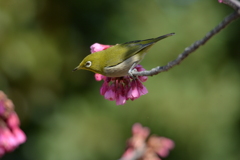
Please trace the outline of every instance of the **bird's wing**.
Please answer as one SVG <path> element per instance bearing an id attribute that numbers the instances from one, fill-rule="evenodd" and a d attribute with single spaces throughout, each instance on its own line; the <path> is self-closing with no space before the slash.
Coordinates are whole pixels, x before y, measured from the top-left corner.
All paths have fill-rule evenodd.
<path id="1" fill-rule="evenodd" d="M 124 61 L 129 58 L 138 53 L 141 54 L 140 51 L 152 45 L 153 43 L 142 44 L 140 43 L 125 43 L 123 44 L 119 44 L 115 46 L 111 47 L 106 50 L 107 51 L 105 55 L 106 57 L 107 55 L 106 59 L 108 59 L 108 63 L 107 61 L 108 66 L 113 66 L 118 64 Z"/>
<path id="2" fill-rule="evenodd" d="M 156 38 L 154 38 L 143 40 L 139 40 L 127 42 L 123 44 L 121 44 L 121 46 L 123 49 L 123 50 L 125 49 L 124 53 L 124 58 L 126 59 L 136 54 L 137 53 L 141 52 L 142 50 L 146 50 L 143 53 L 147 51 L 147 49 L 149 49 L 152 45 L 158 41 L 167 37 L 172 34 L 168 34 L 168 35 L 161 36 Z"/>
<path id="3" fill-rule="evenodd" d="M 146 52 L 152 45 L 158 41 L 170 36 L 174 34 L 175 33 L 171 33 L 155 38 L 154 38 L 143 40 L 139 40 L 127 42 L 122 44 L 118 44 L 109 48 L 104 51 L 105 53 L 106 65 L 109 66 L 113 66 L 118 64 L 122 62 L 136 54 L 140 54 L 139 57 L 142 54 L 146 53 Z"/>

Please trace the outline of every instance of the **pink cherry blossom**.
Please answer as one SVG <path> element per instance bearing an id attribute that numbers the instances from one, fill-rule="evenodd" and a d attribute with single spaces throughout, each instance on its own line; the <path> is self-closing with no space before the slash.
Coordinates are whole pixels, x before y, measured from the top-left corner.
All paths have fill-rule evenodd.
<path id="1" fill-rule="evenodd" d="M 105 99 L 112 101 L 116 100 L 115 87 L 115 85 L 113 84 L 107 88 L 110 88 L 107 90 L 106 91 L 104 94 Z"/>
<path id="2" fill-rule="evenodd" d="M 169 151 L 173 149 L 174 147 L 174 142 L 170 139 L 164 137 L 160 137 L 155 135 L 151 135 L 148 139 L 150 132 L 149 128 L 145 127 L 138 123 L 137 123 L 132 126 L 132 136 L 127 142 L 127 147 L 125 151 L 120 160 L 130 160 L 134 159 L 143 160 L 162 160 L 159 158 L 164 158 L 168 156 L 169 155 Z"/>
<path id="3" fill-rule="evenodd" d="M 137 136 L 136 135 L 143 137 L 143 139 L 145 139 L 149 136 L 150 132 L 149 128 L 148 127 L 144 127 L 139 123 L 135 123 L 132 127 L 132 132 L 133 136 Z"/>
<path id="4" fill-rule="evenodd" d="M 95 79 L 98 81 L 100 81 L 104 79 L 106 77 L 100 74 L 96 73 L 95 75 Z"/>
<path id="5" fill-rule="evenodd" d="M 148 146 L 150 146 L 160 157 L 164 157 L 163 158 L 168 156 L 169 155 L 169 151 L 174 148 L 174 142 L 170 139 L 164 137 L 152 136 L 151 136 L 148 141 Z"/>
<path id="6" fill-rule="evenodd" d="M 95 78 L 98 82 L 99 81 L 103 80 L 104 82 L 101 87 L 100 90 L 100 94 L 104 96 L 105 99 L 112 101 L 116 101 L 116 105 L 121 105 L 125 104 L 127 100 L 134 100 L 147 93 L 148 93 L 146 87 L 141 83 L 144 82 L 149 78 L 147 76 L 131 77 L 132 76 L 116 77 L 107 77 L 103 75 L 97 73 L 95 74 Z M 97 43 L 94 43 L 90 48 L 92 53 L 107 49 L 108 48 L 112 46 L 113 45 L 105 45 Z M 141 65 L 137 65 L 134 69 L 138 71 L 143 71 L 145 70 Z"/>
<path id="7" fill-rule="evenodd" d="M 223 3 L 228 4 L 223 0 L 218 0 L 219 3 Z"/>
<path id="8" fill-rule="evenodd" d="M 18 116 L 14 110 L 14 106 L 11 100 L 7 98 L 7 97 L 1 90 L 0 92 L 0 157 L 2 157 L 5 153 L 10 152 L 11 152 L 18 147 L 18 146 L 26 141 L 26 136 L 24 132 L 19 128 L 20 122 Z"/>
<path id="9" fill-rule="evenodd" d="M 26 135 L 25 134 L 19 127 L 15 127 L 12 131 L 13 134 L 17 143 L 19 144 L 20 143 L 24 143 L 26 140 Z"/>
<path id="10" fill-rule="evenodd" d="M 17 114 L 14 112 L 10 114 L 7 120 L 7 123 L 9 127 L 14 128 L 14 127 L 19 126 L 20 122 L 20 121 Z"/>
<path id="11" fill-rule="evenodd" d="M 92 53 L 101 51 L 106 49 L 112 46 L 113 45 L 105 45 L 98 43 L 94 43 L 94 44 L 90 46 L 91 52 Z"/>

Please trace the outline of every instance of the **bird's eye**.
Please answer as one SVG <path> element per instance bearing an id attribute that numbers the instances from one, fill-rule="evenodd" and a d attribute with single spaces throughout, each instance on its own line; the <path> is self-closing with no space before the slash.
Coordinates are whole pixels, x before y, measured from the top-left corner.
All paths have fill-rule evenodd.
<path id="1" fill-rule="evenodd" d="M 87 61 L 85 65 L 86 67 L 90 67 L 92 63 L 90 62 L 92 61 Z"/>

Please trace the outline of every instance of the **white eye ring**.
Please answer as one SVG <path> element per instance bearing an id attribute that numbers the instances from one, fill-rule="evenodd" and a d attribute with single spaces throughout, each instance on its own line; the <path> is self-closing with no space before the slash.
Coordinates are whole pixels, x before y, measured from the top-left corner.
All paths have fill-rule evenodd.
<path id="1" fill-rule="evenodd" d="M 85 64 L 86 67 L 90 67 L 92 63 L 91 61 L 87 61 Z"/>

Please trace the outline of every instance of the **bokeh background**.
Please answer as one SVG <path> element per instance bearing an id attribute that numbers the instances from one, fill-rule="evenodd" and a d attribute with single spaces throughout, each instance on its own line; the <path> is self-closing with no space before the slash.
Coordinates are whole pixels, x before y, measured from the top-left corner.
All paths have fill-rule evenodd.
<path id="1" fill-rule="evenodd" d="M 240 38 L 240 20 L 234 22 L 191 55 L 179 65 L 168 71 L 149 78 L 144 84 L 148 89 L 149 93 L 134 101 L 130 101 L 122 106 L 116 106 L 115 102 L 107 101 L 98 93 L 102 82 L 96 82 L 93 73 L 86 71 L 71 72 L 88 53 L 90 53 L 90 45 L 96 42 L 104 44 L 113 44 L 155 37 L 168 33 L 175 32 L 175 36 L 165 39 L 154 46 L 141 64 L 147 69 L 162 65 L 176 58 L 185 48 L 195 41 L 201 38 L 214 27 L 227 15 L 234 11 L 231 8 L 217 1 L 201 0 L 133 0 L 129 1 L 118 0 L 0 0 L 0 88 L 13 100 L 21 121 L 21 126 L 28 138 L 27 142 L 12 153 L 5 155 L 2 160 L 111 160 L 120 158 L 124 151 L 126 141 L 131 135 L 131 128 L 134 123 L 138 122 L 150 128 L 152 133 L 170 138 L 175 141 L 176 147 L 166 159 L 171 160 L 181 159 L 188 160 L 217 160 L 221 159 L 240 160 Z"/>

